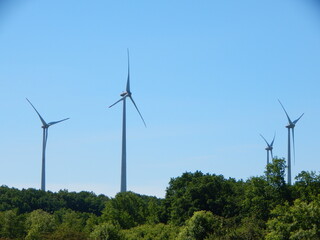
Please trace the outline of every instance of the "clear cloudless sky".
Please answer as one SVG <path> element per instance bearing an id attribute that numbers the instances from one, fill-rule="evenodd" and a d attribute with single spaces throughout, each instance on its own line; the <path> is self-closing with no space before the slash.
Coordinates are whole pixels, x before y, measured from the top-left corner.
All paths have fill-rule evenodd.
<path id="1" fill-rule="evenodd" d="M 120 98 L 119 94 L 125 89 L 127 73 L 127 47 L 130 51 L 131 75 L 131 89 L 135 100 L 148 125 L 146 129 L 131 102 L 127 106 L 127 168 L 128 189 L 137 193 L 164 197 L 170 178 L 180 176 L 183 172 L 200 170 L 205 173 L 223 174 L 226 178 L 246 179 L 264 174 L 266 159 L 265 144 L 259 133 L 271 141 L 275 132 L 274 155 L 287 158 L 287 119 L 277 100 L 281 99 L 293 121 L 305 112 L 295 129 L 296 145 L 296 160 L 292 167 L 292 176 L 296 175 L 303 170 L 320 170 L 319 148 L 320 90 L 320 3 L 314 0 L 284 0 L 148 1 L 60 0 L 50 1 L 28 0 L 0 0 L 0 107 L 1 111 L 0 138 L 0 184 L 18 188 L 40 188 L 42 133 L 40 120 L 25 98 L 29 98 L 47 122 L 54 121 L 69 117 L 69 120 L 49 128 L 47 151 L 47 189 L 54 192 L 64 188 L 70 191 L 91 191 L 113 197 L 120 189 L 121 129 L 122 125 L 122 104 L 107 108 Z"/>

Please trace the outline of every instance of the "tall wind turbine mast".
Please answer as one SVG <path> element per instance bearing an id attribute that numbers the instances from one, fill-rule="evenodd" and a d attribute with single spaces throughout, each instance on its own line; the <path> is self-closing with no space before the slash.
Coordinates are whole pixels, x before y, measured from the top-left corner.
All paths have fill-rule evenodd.
<path id="1" fill-rule="evenodd" d="M 145 126 L 146 126 L 146 124 L 137 106 L 132 97 L 132 93 L 130 90 L 130 73 L 129 54 L 129 50 L 127 50 L 128 60 L 128 73 L 126 87 L 126 91 L 125 91 L 120 94 L 121 98 L 113 104 L 109 106 L 109 108 L 113 107 L 113 106 L 122 101 L 123 103 L 123 113 L 122 134 L 122 143 L 121 172 L 121 185 L 120 192 L 126 192 L 127 190 L 126 169 L 126 98 L 129 98 L 133 104 L 141 118 Z"/>
<path id="2" fill-rule="evenodd" d="M 36 112 L 40 119 L 42 123 L 43 133 L 43 137 L 42 156 L 42 162 L 41 181 L 41 190 L 44 191 L 45 191 L 45 159 L 46 147 L 48 135 L 48 128 L 53 125 L 69 119 L 69 118 L 64 119 L 57 121 L 46 123 L 45 121 L 33 105 L 27 98 L 26 99 L 30 104 Z"/>
<path id="3" fill-rule="evenodd" d="M 275 134 L 274 137 L 271 143 L 269 144 L 265 138 L 264 139 L 263 135 L 260 134 L 260 135 L 263 139 L 267 145 L 268 146 L 264 149 L 267 151 L 267 164 L 269 164 L 269 152 L 271 155 L 272 161 L 273 159 L 273 151 L 272 153 L 273 149 L 273 145 L 275 138 Z"/>
<path id="4" fill-rule="evenodd" d="M 288 130 L 288 158 L 287 156 L 288 162 L 288 181 L 287 181 L 290 186 L 291 184 L 291 149 L 290 142 L 291 144 L 290 130 L 291 128 L 292 134 L 292 139 L 293 147 L 294 159 L 295 157 L 295 146 L 294 133 L 294 129 L 296 124 L 304 114 L 304 113 L 297 119 L 293 121 L 292 122 L 287 112 L 279 99 L 278 100 L 286 115 L 288 120 L 288 124 L 286 127 Z"/>

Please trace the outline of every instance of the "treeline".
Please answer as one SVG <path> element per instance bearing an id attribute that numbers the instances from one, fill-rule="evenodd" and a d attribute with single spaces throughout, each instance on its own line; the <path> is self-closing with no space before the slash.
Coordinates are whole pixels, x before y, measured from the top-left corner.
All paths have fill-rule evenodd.
<path id="1" fill-rule="evenodd" d="M 7 210 L 18 209 L 20 213 L 28 213 L 34 210 L 41 209 L 47 212 L 52 213 L 58 210 L 63 209 L 68 209 L 79 212 L 92 213 L 99 216 L 104 208 L 106 202 L 110 199 L 103 195 L 96 196 L 94 193 L 86 192 L 82 192 L 78 193 L 74 192 L 69 192 L 66 190 L 62 190 L 57 193 L 47 192 L 41 191 L 34 189 L 26 189 L 20 190 L 3 186 L 0 189 L 0 211 L 2 212 Z"/>
<path id="2" fill-rule="evenodd" d="M 273 163 L 267 166 L 265 176 L 253 177 L 245 181 L 231 178 L 227 179 L 221 175 L 186 172 L 179 177 L 171 179 L 164 199 L 127 192 L 118 194 L 113 198 L 88 192 L 82 192 L 78 193 L 63 191 L 56 193 L 42 191 L 33 189 L 21 190 L 10 188 L 4 186 L 0 187 L 0 239 L 55 240 L 63 239 L 68 240 L 102 239 L 123 240 L 205 240 L 253 240 L 320 239 L 320 176 L 313 172 L 301 172 L 296 178 L 295 184 L 290 186 L 285 183 L 285 161 L 281 159 L 274 159 Z"/>

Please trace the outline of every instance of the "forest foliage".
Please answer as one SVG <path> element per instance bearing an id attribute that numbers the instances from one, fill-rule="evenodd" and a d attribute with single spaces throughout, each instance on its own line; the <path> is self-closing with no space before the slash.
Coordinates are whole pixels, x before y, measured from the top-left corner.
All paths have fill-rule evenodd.
<path id="1" fill-rule="evenodd" d="M 291 186 L 285 183 L 285 159 L 274 159 L 272 163 L 268 165 L 264 176 L 252 177 L 244 181 L 213 174 L 205 174 L 199 171 L 193 173 L 187 172 L 178 177 L 171 179 L 167 188 L 165 198 L 142 195 L 131 192 L 119 193 L 113 198 L 88 192 L 70 192 L 63 190 L 56 193 L 32 189 L 26 189 L 20 190 L 4 186 L 0 187 L 0 240 L 10 239 L 43 240 L 102 240 L 106 239 L 119 240 L 174 240 L 243 240 L 254 240 L 265 239 L 269 240 L 320 239 L 320 176 L 313 172 L 302 171 L 295 179 L 295 183 Z"/>

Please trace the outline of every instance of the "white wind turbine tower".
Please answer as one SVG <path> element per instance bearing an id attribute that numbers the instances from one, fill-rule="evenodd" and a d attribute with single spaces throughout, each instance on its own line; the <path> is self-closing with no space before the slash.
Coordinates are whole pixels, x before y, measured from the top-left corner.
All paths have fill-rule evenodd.
<path id="1" fill-rule="evenodd" d="M 26 98 L 26 99 L 30 104 L 36 112 L 40 119 L 43 125 L 42 124 L 43 132 L 43 138 L 42 157 L 42 163 L 41 182 L 41 190 L 44 191 L 45 191 L 45 157 L 46 147 L 48 135 L 48 128 L 53 125 L 69 119 L 69 118 L 64 119 L 57 121 L 46 123 L 39 113 L 30 101 Z"/>
<path id="2" fill-rule="evenodd" d="M 269 144 L 265 138 L 264 139 L 263 135 L 260 134 L 260 135 L 266 143 L 267 145 L 268 146 L 264 149 L 267 151 L 267 164 L 271 163 L 269 161 L 269 153 L 271 154 L 271 158 L 273 161 L 273 145 L 275 138 L 275 134 L 274 137 L 271 143 Z"/>
<path id="3" fill-rule="evenodd" d="M 304 113 L 297 119 L 293 121 L 292 122 L 284 107 L 280 101 L 279 98 L 278 100 L 286 115 L 288 120 L 288 125 L 285 127 L 288 128 L 288 158 L 287 156 L 288 162 L 288 184 L 291 185 L 291 149 L 290 145 L 291 141 L 290 134 L 290 128 L 292 131 L 292 139 L 293 147 L 294 159 L 295 157 L 295 146 L 294 133 L 294 129 L 296 124 L 304 114 Z"/>
<path id="4" fill-rule="evenodd" d="M 130 90 L 130 75 L 129 54 L 129 50 L 127 50 L 128 58 L 128 73 L 126 87 L 126 91 L 120 94 L 121 97 L 120 100 L 109 106 L 109 108 L 113 107 L 113 106 L 122 101 L 123 103 L 123 115 L 122 136 L 122 146 L 121 175 L 121 185 L 120 192 L 126 192 L 127 190 L 126 169 L 126 98 L 129 98 L 133 104 L 141 118 L 145 126 L 146 126 L 146 124 L 137 106 L 132 97 L 132 93 Z"/>

